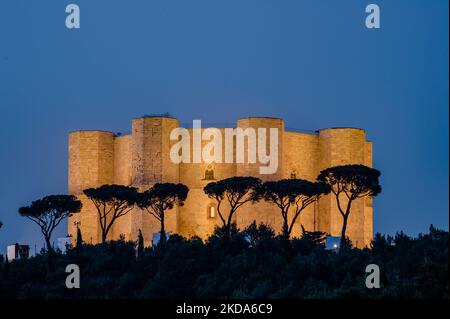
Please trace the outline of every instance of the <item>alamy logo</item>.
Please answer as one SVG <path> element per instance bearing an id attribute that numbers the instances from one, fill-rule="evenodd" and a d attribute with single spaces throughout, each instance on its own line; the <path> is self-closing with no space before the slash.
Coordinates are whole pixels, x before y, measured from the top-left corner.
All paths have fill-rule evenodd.
<path id="1" fill-rule="evenodd" d="M 66 266 L 65 272 L 70 274 L 66 277 L 65 285 L 66 284 L 67 289 L 80 288 L 80 270 L 78 265 L 74 264 L 70 264 Z"/>
<path id="2" fill-rule="evenodd" d="M 367 288 L 371 289 L 376 288 L 380 288 L 380 270 L 378 265 L 374 264 L 368 264 L 366 268 L 365 272 L 370 274 L 366 277 L 366 279 L 365 283 Z"/>
<path id="3" fill-rule="evenodd" d="M 380 7 L 376 4 L 368 4 L 365 9 L 365 12 L 368 14 L 365 20 L 365 24 L 368 29 L 380 29 Z M 68 29 L 80 29 L 80 9 L 78 5 L 73 3 L 66 6 L 65 12 L 69 14 L 66 18 L 65 24 Z"/>
<path id="4" fill-rule="evenodd" d="M 380 27 L 380 9 L 378 5 L 376 4 L 370 4 L 366 6 L 366 13 L 370 13 L 369 14 L 366 18 L 365 23 L 367 28 L 370 29 L 374 29 L 372 28 L 379 29 Z"/>
<path id="5" fill-rule="evenodd" d="M 66 8 L 65 12 L 70 14 L 66 17 L 66 19 L 65 24 L 68 29 L 79 29 L 80 27 L 80 9 L 78 5 L 74 4 L 68 4 Z"/>
<path id="6" fill-rule="evenodd" d="M 170 154 L 171 161 L 176 164 L 183 163 L 237 163 L 260 164 L 259 170 L 260 174 L 273 174 L 277 172 L 278 168 L 278 145 L 279 141 L 278 136 L 278 128 L 226 128 L 224 129 L 212 128 L 201 129 L 201 120 L 193 120 L 192 138 L 189 130 L 185 128 L 179 128 L 173 129 L 170 135 L 170 139 L 178 142 L 171 147 Z M 202 147 L 202 141 L 207 141 L 208 143 Z"/>

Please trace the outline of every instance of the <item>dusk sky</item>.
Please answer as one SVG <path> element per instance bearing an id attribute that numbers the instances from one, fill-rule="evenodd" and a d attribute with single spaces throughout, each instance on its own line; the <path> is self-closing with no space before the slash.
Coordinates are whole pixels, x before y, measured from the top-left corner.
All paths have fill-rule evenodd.
<path id="1" fill-rule="evenodd" d="M 233 123 L 241 116 L 271 116 L 285 119 L 286 127 L 310 130 L 340 126 L 360 127 L 366 130 L 367 138 L 373 142 L 374 166 L 381 171 L 382 193 L 374 200 L 374 232 L 392 234 L 401 230 L 412 236 L 427 231 L 430 224 L 448 230 L 449 198 L 449 92 L 448 0 L 347 1 L 287 0 L 82 0 L 58 1 L 1 0 L 0 5 L 0 201 L 0 220 L 4 225 L 0 232 L 0 254 L 5 253 L 6 245 L 17 242 L 42 247 L 42 237 L 37 226 L 17 213 L 18 208 L 45 195 L 67 193 L 67 139 L 69 130 L 98 129 L 120 132 L 130 131 L 132 118 L 148 114 L 168 112 L 185 124 L 199 118 L 204 123 Z M 365 24 L 365 6 L 373 2 L 381 7 L 381 29 L 366 29 Z M 81 29 L 67 30 L 65 7 L 70 3 L 77 3 L 81 10 Z M 54 239 L 68 234 L 65 222 L 55 232 Z"/>

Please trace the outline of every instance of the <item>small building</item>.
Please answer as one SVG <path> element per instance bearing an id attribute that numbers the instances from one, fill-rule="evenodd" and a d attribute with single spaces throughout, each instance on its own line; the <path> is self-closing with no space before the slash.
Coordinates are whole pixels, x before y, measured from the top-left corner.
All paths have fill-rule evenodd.
<path id="1" fill-rule="evenodd" d="M 7 248 L 7 257 L 9 261 L 11 261 L 17 259 L 25 259 L 29 257 L 30 247 L 27 245 L 20 245 L 17 243 L 13 245 L 9 245 Z"/>
<path id="2" fill-rule="evenodd" d="M 68 245 L 70 248 L 71 242 L 71 237 L 60 237 L 62 238 L 57 238 L 57 249 L 61 251 L 61 253 L 65 253 L 67 249 Z"/>

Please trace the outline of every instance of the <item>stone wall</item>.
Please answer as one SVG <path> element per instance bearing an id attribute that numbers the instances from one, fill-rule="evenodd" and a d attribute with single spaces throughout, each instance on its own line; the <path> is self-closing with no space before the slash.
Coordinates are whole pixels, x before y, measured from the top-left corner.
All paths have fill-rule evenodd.
<path id="1" fill-rule="evenodd" d="M 69 134 L 69 167 L 68 186 L 70 194 L 79 196 L 83 204 L 82 212 L 68 219 L 68 231 L 75 239 L 76 233 L 75 221 L 81 223 L 81 229 L 82 235 L 85 241 L 98 242 L 101 238 L 101 233 L 98 221 L 98 215 L 93 203 L 83 195 L 83 190 L 89 188 L 113 183 L 114 175 L 114 138 L 112 132 L 94 131 L 77 131 Z"/>
<path id="2" fill-rule="evenodd" d="M 365 164 L 365 131 L 360 129 L 348 128 L 331 128 L 329 129 L 320 130 L 319 139 L 320 158 L 318 163 L 319 167 L 319 171 L 329 167 L 348 164 Z M 319 229 L 328 233 L 334 236 L 340 236 L 342 227 L 342 216 L 337 207 L 336 200 L 333 193 L 319 200 Z M 364 246 L 364 199 L 358 199 L 352 205 L 352 211 L 349 217 L 347 230 L 347 234 L 354 244 L 359 247 Z M 347 205 L 344 195 L 341 195 L 343 206 Z"/>
<path id="3" fill-rule="evenodd" d="M 252 176 L 268 180 L 275 180 L 294 177 L 313 181 L 322 169 L 336 165 L 351 164 L 363 164 L 372 167 L 372 143 L 365 140 L 365 130 L 350 128 L 335 128 L 320 130 L 318 134 L 309 134 L 284 131 L 284 120 L 271 118 L 245 118 L 237 121 L 237 127 L 244 129 L 249 128 L 278 128 L 278 170 L 272 175 L 260 175 L 259 170 L 261 163 L 186 163 L 176 164 L 171 161 L 169 151 L 176 141 L 169 140 L 170 132 L 180 124 L 176 119 L 163 117 L 143 117 L 132 120 L 132 134 L 123 136 L 114 136 L 111 132 L 91 131 L 77 131 L 69 134 L 69 192 L 80 197 L 83 202 L 83 211 L 69 220 L 69 233 L 75 236 L 76 232 L 75 221 L 81 222 L 82 235 L 86 241 L 99 242 L 101 238 L 95 207 L 82 194 L 83 189 L 112 183 L 133 186 L 143 191 L 158 182 L 182 183 L 188 186 L 190 191 L 184 206 L 175 208 L 167 213 L 166 224 L 167 231 L 188 237 L 196 235 L 206 239 L 221 222 L 217 214 L 212 219 L 209 215 L 209 208 L 216 203 L 204 194 L 203 187 L 212 180 L 205 179 L 206 170 L 213 170 L 215 180 L 236 176 Z M 301 224 L 308 230 L 320 230 L 339 237 L 343 218 L 338 211 L 333 197 L 328 195 L 315 204 L 310 205 L 300 216 L 293 231 L 294 236 L 301 235 Z M 135 208 L 131 213 L 117 220 L 109 236 L 110 239 L 117 239 L 122 233 L 128 240 L 136 240 L 139 228 L 143 232 L 146 245 L 150 244 L 152 234 L 159 231 L 159 222 L 145 211 Z M 362 247 L 370 243 L 373 235 L 372 210 L 372 199 L 356 200 L 352 208 L 347 233 L 355 245 Z M 235 220 L 239 228 L 243 228 L 255 220 L 271 225 L 277 232 L 281 231 L 282 221 L 278 208 L 265 202 L 254 204 L 247 204 L 237 212 Z M 193 156 L 192 129 L 188 129 L 191 139 L 191 160 Z M 233 139 L 234 159 L 236 159 L 236 139 Z M 222 140 L 222 155 L 225 156 L 225 140 Z M 203 148 L 209 141 L 202 141 Z M 220 130 L 224 139 L 224 128 Z M 226 205 L 222 210 L 227 211 Z"/>
<path id="4" fill-rule="evenodd" d="M 131 186 L 132 184 L 132 166 L 131 135 L 127 135 L 123 136 L 118 136 L 114 138 L 114 178 L 113 182 L 116 184 Z M 123 216 L 116 220 L 110 232 L 110 238 L 119 239 L 122 234 L 127 241 L 133 239 L 132 232 L 132 219 L 133 215 L 129 213 L 128 215 Z"/>

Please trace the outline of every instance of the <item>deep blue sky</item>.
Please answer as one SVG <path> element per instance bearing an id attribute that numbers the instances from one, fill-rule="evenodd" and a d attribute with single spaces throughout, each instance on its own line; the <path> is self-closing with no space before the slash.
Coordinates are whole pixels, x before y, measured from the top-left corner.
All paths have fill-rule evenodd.
<path id="1" fill-rule="evenodd" d="M 354 126 L 366 129 L 368 138 L 374 142 L 374 166 L 381 170 L 383 191 L 375 201 L 374 231 L 391 234 L 401 229 L 412 235 L 426 231 L 431 223 L 448 230 L 449 130 L 448 114 L 449 86 L 448 0 L 343 1 L 257 0 L 94 0 L 50 1 L 1 0 L 0 5 L 0 201 L 0 220 L 5 224 L 0 233 L 0 252 L 4 253 L 6 244 L 17 242 L 32 244 L 42 242 L 37 226 L 18 215 L 17 208 L 45 195 L 67 192 L 67 134 L 72 129 L 99 129 L 129 132 L 131 118 L 151 113 L 169 112 L 183 122 L 199 119 L 212 123 L 228 123 L 245 116 L 272 116 L 285 118 L 286 126 L 311 130 L 334 126 Z M 370 31 L 364 27 L 365 6 L 373 1 L 381 6 L 382 29 Z M 65 29 L 65 6 L 73 1 L 81 7 L 81 30 Z M 62 224 L 54 238 L 66 234 L 66 226 Z"/>

